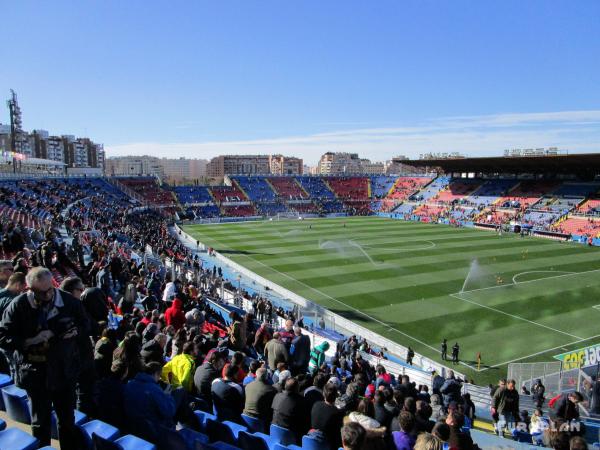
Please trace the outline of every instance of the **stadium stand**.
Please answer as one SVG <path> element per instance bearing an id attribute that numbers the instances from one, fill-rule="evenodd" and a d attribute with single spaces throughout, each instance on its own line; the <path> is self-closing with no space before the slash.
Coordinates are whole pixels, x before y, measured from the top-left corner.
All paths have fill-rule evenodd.
<path id="1" fill-rule="evenodd" d="M 249 199 L 255 202 L 271 202 L 276 200 L 276 194 L 266 178 L 262 177 L 238 176 L 232 178 L 245 193 Z"/>
<path id="2" fill-rule="evenodd" d="M 0 348 L 23 361 L 32 355 L 13 343 L 15 335 L 25 340 L 36 336 L 40 327 L 60 332 L 63 339 L 42 339 L 31 363 L 16 365 L 11 378 L 6 361 L 0 360 L 3 418 L 0 422 L 0 449 L 32 449 L 51 445 L 51 436 L 58 436 L 63 449 L 157 449 L 187 448 L 338 449 L 341 445 L 340 427 L 355 422 L 372 429 L 387 427 L 373 440 L 379 448 L 395 449 L 396 428 L 419 419 L 420 426 L 433 428 L 432 409 L 422 406 L 432 401 L 432 395 L 414 385 L 404 371 L 390 375 L 383 365 L 374 367 L 366 359 L 370 356 L 387 364 L 385 351 L 372 349 L 364 338 L 342 336 L 332 331 L 304 328 L 304 333 L 321 332 L 317 346 L 295 334 L 296 311 L 278 306 L 261 293 L 237 292 L 251 307 L 244 308 L 222 302 L 221 291 L 236 292 L 235 281 L 226 279 L 217 266 L 204 266 L 193 249 L 170 230 L 171 220 L 151 209 L 137 211 L 138 202 L 126 195 L 129 190 L 153 205 L 172 205 L 174 192 L 182 205 L 194 205 L 188 210 L 199 218 L 214 215 L 241 217 L 293 209 L 306 211 L 367 213 L 388 182 L 366 177 L 328 178 L 329 189 L 322 178 L 298 177 L 298 184 L 311 197 L 296 203 L 260 202 L 263 182 L 254 180 L 227 187 L 186 187 L 165 191 L 152 179 L 38 179 L 0 182 L 0 231 L 4 266 L 30 275 L 32 295 L 52 301 L 60 297 L 65 307 L 41 324 L 35 314 L 22 314 L 20 308 L 32 307 L 24 284 L 17 292 L 2 290 L 3 295 L 12 296 L 4 308 L 0 329 Z M 443 193 L 449 179 L 437 179 L 396 209 L 396 213 L 411 214 L 430 222 L 445 215 L 464 221 L 506 197 L 524 207 L 538 204 L 541 198 L 584 198 L 593 193 L 557 183 L 525 183 L 503 196 L 504 183 L 456 180 Z M 472 440 L 485 449 L 504 445 L 521 449 L 526 445 L 472 429 L 474 409 L 462 392 L 466 382 L 448 371 L 440 380 L 423 370 L 440 410 L 451 410 L 447 433 L 433 434 L 437 448 L 454 447 L 451 436 L 460 437 L 460 449 L 473 450 Z M 523 219 L 549 230 L 594 236 L 600 235 L 600 221 L 592 217 L 600 201 L 592 198 L 581 204 L 560 203 L 559 213 L 569 210 L 553 225 L 554 211 L 525 211 Z M 17 427 L 22 422 L 34 423 L 33 436 Z M 78 412 L 60 398 L 78 397 Z M 425 200 L 449 202 L 467 200 L 464 205 L 428 204 Z M 89 381 L 79 369 L 94 367 L 95 377 Z M 276 192 L 295 197 L 289 183 Z M 496 208 L 493 220 L 503 221 L 504 209 Z M 11 282 L 1 270 L 0 287 Z M 446 393 L 445 384 L 453 386 L 454 397 Z M 25 373 L 32 363 L 42 370 Z M 261 367 L 257 359 L 265 360 L 270 372 Z M 59 406 L 51 410 L 50 395 Z M 83 338 L 68 334 L 75 328 Z M 24 375 L 39 377 L 26 383 Z M 61 376 L 52 376 L 59 367 Z"/>
<path id="3" fill-rule="evenodd" d="M 190 204 L 207 203 L 212 202 L 213 199 L 210 194 L 206 186 L 177 186 L 173 188 L 173 190 L 177 196 L 179 202 L 184 205 Z"/>
<path id="4" fill-rule="evenodd" d="M 308 198 L 308 194 L 302 187 L 294 177 L 272 177 L 265 180 L 281 198 L 287 200 L 300 200 Z"/>
<path id="5" fill-rule="evenodd" d="M 300 184 L 303 188 L 309 194 L 312 199 L 323 200 L 331 200 L 335 199 L 335 195 L 333 192 L 325 182 L 323 177 L 319 177 L 303 176 L 297 178 Z"/>
<path id="6" fill-rule="evenodd" d="M 146 177 L 139 177 L 135 178 L 132 177 L 128 178 L 117 178 L 120 185 L 127 189 L 129 189 L 139 196 L 144 201 L 150 204 L 160 206 L 173 206 L 175 203 L 175 199 L 172 192 L 163 189 L 158 185 L 158 181 L 154 178 Z"/>
<path id="7" fill-rule="evenodd" d="M 246 195 L 238 187 L 234 185 L 235 186 L 215 186 L 209 187 L 209 191 L 215 201 L 219 204 L 226 202 L 234 202 L 247 201 L 248 199 Z"/>

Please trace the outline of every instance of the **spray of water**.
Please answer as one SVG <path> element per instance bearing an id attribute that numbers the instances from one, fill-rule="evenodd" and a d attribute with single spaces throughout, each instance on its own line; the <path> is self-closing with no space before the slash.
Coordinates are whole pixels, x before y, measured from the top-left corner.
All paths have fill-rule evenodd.
<path id="1" fill-rule="evenodd" d="M 331 250 L 336 252 L 342 257 L 346 258 L 360 256 L 366 258 L 372 265 L 380 267 L 386 263 L 374 260 L 361 245 L 351 240 L 331 241 L 333 240 L 319 240 L 319 249 L 324 250 Z"/>
<path id="2" fill-rule="evenodd" d="M 302 234 L 304 230 L 297 228 L 296 228 L 283 233 L 279 230 L 275 230 L 275 234 L 281 238 L 285 238 L 295 236 Z"/>
<path id="3" fill-rule="evenodd" d="M 474 283 L 482 279 L 484 275 L 484 271 L 483 270 L 476 259 L 473 259 L 471 262 L 469 271 L 466 277 L 460 292 L 464 292 L 469 285 Z"/>
<path id="4" fill-rule="evenodd" d="M 351 246 L 357 248 L 371 263 L 372 264 L 376 266 L 380 266 L 386 264 L 383 262 L 375 261 L 364 249 L 361 245 L 352 240 L 348 241 Z"/>

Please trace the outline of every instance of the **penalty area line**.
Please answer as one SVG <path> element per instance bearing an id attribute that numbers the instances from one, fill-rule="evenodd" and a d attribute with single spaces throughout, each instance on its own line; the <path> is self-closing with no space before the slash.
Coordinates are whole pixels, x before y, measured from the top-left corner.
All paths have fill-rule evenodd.
<path id="1" fill-rule="evenodd" d="M 450 294 L 450 296 L 459 300 L 496 312 L 513 318 L 519 320 L 541 327 L 557 333 L 569 336 L 580 340 L 585 339 L 579 336 L 571 334 L 537 322 L 524 318 L 520 316 L 509 313 L 496 308 L 492 307 L 470 300 L 465 299 L 456 294 Z"/>

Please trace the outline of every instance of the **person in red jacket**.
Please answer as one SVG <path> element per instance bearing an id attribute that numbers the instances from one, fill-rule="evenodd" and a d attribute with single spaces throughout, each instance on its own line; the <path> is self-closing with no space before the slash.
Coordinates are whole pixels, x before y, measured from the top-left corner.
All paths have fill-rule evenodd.
<path id="1" fill-rule="evenodd" d="M 165 312 L 165 318 L 167 325 L 171 325 L 177 330 L 183 327 L 186 321 L 182 302 L 179 298 L 175 298 L 171 307 L 168 308 Z"/>

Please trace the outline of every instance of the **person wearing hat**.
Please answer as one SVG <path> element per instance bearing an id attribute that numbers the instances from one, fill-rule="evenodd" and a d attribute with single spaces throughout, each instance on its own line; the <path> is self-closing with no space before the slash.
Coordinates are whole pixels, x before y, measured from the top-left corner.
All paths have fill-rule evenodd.
<path id="1" fill-rule="evenodd" d="M 310 372 L 313 373 L 317 371 L 324 363 L 326 358 L 325 354 L 330 347 L 329 341 L 323 341 L 322 343 L 314 347 L 310 354 L 309 364 L 308 367 Z"/>

